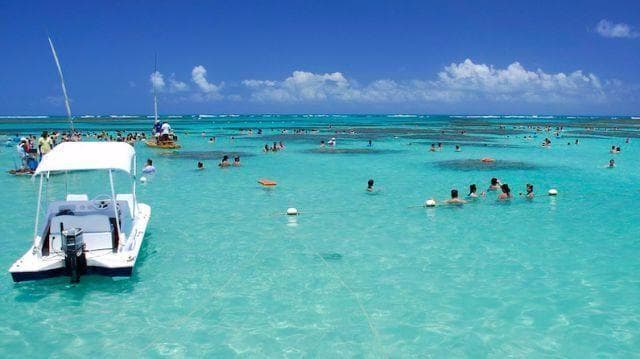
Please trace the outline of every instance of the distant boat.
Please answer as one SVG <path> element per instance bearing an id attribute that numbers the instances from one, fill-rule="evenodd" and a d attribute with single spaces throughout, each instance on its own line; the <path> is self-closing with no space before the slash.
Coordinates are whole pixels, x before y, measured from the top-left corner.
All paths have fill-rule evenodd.
<path id="1" fill-rule="evenodd" d="M 177 137 L 174 133 L 170 133 L 162 135 L 160 132 L 160 128 L 155 124 L 159 123 L 158 114 L 158 109 L 156 88 L 155 83 L 152 83 L 153 87 L 154 103 L 154 127 L 152 133 L 152 138 L 146 141 L 146 145 L 153 148 L 168 149 L 178 149 L 182 147 L 177 143 Z M 157 74 L 157 59 L 154 68 L 154 75 Z"/>

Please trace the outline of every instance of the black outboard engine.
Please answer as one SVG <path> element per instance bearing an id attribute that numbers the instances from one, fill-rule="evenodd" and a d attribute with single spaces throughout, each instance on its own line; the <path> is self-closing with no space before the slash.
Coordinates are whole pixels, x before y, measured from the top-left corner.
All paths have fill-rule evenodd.
<path id="1" fill-rule="evenodd" d="M 71 278 L 71 283 L 78 283 L 79 281 L 80 275 L 85 273 L 87 267 L 85 254 L 84 253 L 85 245 L 83 238 L 82 229 L 74 228 L 63 230 L 61 225 L 62 250 L 65 254 L 65 266 Z"/>

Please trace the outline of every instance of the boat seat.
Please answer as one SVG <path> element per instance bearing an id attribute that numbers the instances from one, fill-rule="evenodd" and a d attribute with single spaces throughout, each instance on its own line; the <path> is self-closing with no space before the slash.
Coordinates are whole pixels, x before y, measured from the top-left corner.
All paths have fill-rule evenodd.
<path id="1" fill-rule="evenodd" d="M 93 215 L 76 216 L 72 215 L 61 215 L 53 217 L 50 224 L 50 234 L 49 239 L 51 251 L 61 251 L 62 245 L 61 240 L 60 225 L 62 222 L 64 229 L 75 228 L 79 228 L 83 230 L 83 238 L 86 245 L 86 250 L 105 249 L 112 248 L 112 226 L 108 216 L 104 215 L 93 214 Z"/>

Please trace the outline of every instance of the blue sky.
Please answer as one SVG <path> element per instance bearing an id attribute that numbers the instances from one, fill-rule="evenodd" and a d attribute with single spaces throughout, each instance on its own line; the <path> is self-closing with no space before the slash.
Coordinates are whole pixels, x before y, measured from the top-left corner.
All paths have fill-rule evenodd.
<path id="1" fill-rule="evenodd" d="M 0 13 L 0 114 L 64 114 L 56 70 L 47 42 L 47 33 L 51 34 L 63 66 L 74 114 L 143 114 L 152 112 L 152 85 L 159 91 L 161 113 L 331 113 L 403 112 L 474 114 L 483 113 L 640 114 L 640 1 L 542 1 L 530 2 L 498 1 L 276 1 L 184 2 L 158 1 L 114 2 L 72 1 L 1 1 Z M 158 74 L 153 74 L 154 53 L 158 53 Z"/>

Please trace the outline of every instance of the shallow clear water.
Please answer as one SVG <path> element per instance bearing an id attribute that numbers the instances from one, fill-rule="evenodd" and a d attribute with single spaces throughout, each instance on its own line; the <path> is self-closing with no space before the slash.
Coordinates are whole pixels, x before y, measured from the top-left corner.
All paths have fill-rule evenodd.
<path id="1" fill-rule="evenodd" d="M 0 282 L 0 356 L 99 355 L 114 356 L 322 356 L 408 357 L 413 356 L 634 356 L 640 351 L 640 210 L 638 123 L 623 122 L 619 131 L 583 131 L 583 125 L 599 121 L 613 127 L 616 120 L 570 119 L 349 116 L 343 117 L 243 116 L 174 119 L 184 149 L 176 155 L 137 144 L 138 164 L 151 157 L 159 172 L 138 188 L 139 199 L 152 207 L 152 217 L 133 279 L 120 281 L 94 276 L 82 277 L 80 285 L 70 285 L 67 278 L 13 284 L 8 271 Z M 7 268 L 30 247 L 36 201 L 36 184 L 28 179 L 1 175 L 0 268 Z M 446 199 L 452 187 L 465 194 L 470 182 L 484 190 L 493 176 L 510 184 L 516 196 L 510 203 L 497 203 L 495 193 L 462 207 L 419 208 L 426 198 Z M 554 138 L 550 150 L 538 146 L 547 133 L 527 142 L 522 137 L 535 131 L 498 128 L 500 123 L 565 123 L 564 138 Z M 150 119 L 83 121 L 77 126 L 86 129 L 147 129 Z M 4 121 L 0 122 L 0 133 L 37 133 L 41 128 L 63 127 L 65 122 Z M 69 190 L 88 188 L 91 196 L 107 192 L 107 179 L 94 174 L 72 176 Z M 218 169 L 210 151 L 244 152 L 241 168 Z M 14 148 L 0 148 L 0 168 L 13 168 Z M 319 128 L 319 134 L 280 135 L 279 128 Z M 285 151 L 263 154 L 260 148 L 276 139 L 286 142 Z M 318 152 L 318 142 L 337 136 L 337 152 Z M 64 194 L 64 180 L 52 177 L 49 198 Z M 517 197 L 530 181 L 538 194 L 532 202 Z M 491 169 L 478 165 L 477 159 L 487 156 L 500 160 Z M 264 189 L 255 181 L 265 177 L 279 182 L 275 188 Z M 237 128 L 264 128 L 264 135 L 241 135 Z M 379 193 L 365 193 L 367 179 L 374 178 Z M 297 207 L 302 215 L 293 218 L 281 214 L 289 207 Z M 431 142 L 445 142 L 442 152 L 428 152 Z M 205 158 L 205 171 L 195 171 L 197 158 Z M 607 153 L 613 144 L 623 147 L 620 155 Z M 617 160 L 616 169 L 603 168 L 612 156 Z M 353 127 L 357 134 L 330 134 Z M 545 196 L 549 188 L 558 188 L 558 197 Z M 453 151 L 454 143 L 462 144 L 462 152 Z M 216 134 L 215 144 L 206 140 Z"/>

